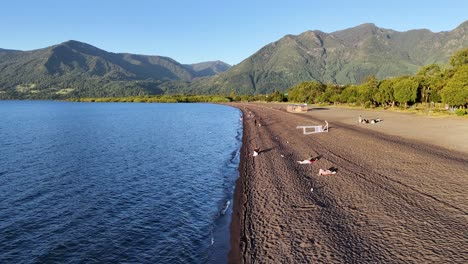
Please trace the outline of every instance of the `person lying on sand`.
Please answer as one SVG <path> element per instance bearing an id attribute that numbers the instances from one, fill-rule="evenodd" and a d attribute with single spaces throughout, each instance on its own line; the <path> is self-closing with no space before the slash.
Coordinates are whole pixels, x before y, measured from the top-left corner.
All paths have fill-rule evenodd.
<path id="1" fill-rule="evenodd" d="M 368 120 L 370 119 L 363 119 L 360 115 L 359 117 L 359 123 L 377 123 L 383 121 L 383 120 L 379 118 Z"/>
<path id="2" fill-rule="evenodd" d="M 317 161 L 321 158 L 321 155 L 320 155 L 316 157 L 314 157 L 310 156 L 309 158 L 301 161 L 297 161 L 297 163 L 302 164 L 311 164 Z"/>
<path id="3" fill-rule="evenodd" d="M 255 149 L 254 147 L 253 155 L 254 157 L 259 155 L 260 151 L 260 150 L 257 146 Z"/>
<path id="4" fill-rule="evenodd" d="M 359 117 L 358 122 L 361 123 L 369 123 L 369 120 L 367 119 L 362 118 L 362 117 L 360 114 Z"/>
<path id="5" fill-rule="evenodd" d="M 332 167 L 326 170 L 320 169 L 319 171 L 319 175 L 325 176 L 330 175 L 336 174 L 337 170 L 336 168 Z"/>

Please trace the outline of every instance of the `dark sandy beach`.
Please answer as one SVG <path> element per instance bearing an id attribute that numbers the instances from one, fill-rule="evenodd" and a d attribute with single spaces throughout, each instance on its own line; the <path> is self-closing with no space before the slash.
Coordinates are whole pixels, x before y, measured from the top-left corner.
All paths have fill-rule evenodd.
<path id="1" fill-rule="evenodd" d="M 244 115 L 244 132 L 238 180 L 236 186 L 231 233 L 231 250 L 229 258 L 232 263 L 468 263 L 468 150 L 467 137 L 468 122 L 464 119 L 450 119 L 432 118 L 394 113 L 339 109 L 314 109 L 305 114 L 293 114 L 285 111 L 286 105 L 258 104 L 231 104 L 242 110 Z M 330 123 L 329 133 L 304 135 L 297 125 L 323 125 L 325 119 Z M 372 118 L 376 115 L 385 120 L 377 124 L 357 124 L 359 114 Z M 322 155 L 321 159 L 312 164 L 302 165 L 295 162 L 311 156 Z M 328 176 L 318 176 L 318 170 L 336 166 L 338 173 Z M 251 156 L 256 145 L 260 148 L 260 154 L 256 157 Z M 247 118 L 250 111 L 255 118 Z M 254 119 L 262 126 L 254 126 Z"/>

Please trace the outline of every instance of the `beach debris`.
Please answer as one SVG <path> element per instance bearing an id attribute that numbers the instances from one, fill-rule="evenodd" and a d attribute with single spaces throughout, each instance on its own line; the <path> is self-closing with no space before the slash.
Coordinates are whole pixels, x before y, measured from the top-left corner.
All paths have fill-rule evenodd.
<path id="1" fill-rule="evenodd" d="M 284 156 L 285 155 L 281 154 L 281 157 L 284 158 Z"/>
<path id="2" fill-rule="evenodd" d="M 327 121 L 325 121 L 325 125 L 321 126 L 298 126 L 295 128 L 299 129 L 303 129 L 303 133 L 304 135 L 311 134 L 315 133 L 328 132 L 328 126 L 329 126 Z M 312 129 L 313 131 L 308 130 L 306 129 Z"/>
<path id="3" fill-rule="evenodd" d="M 315 190 L 312 188 L 309 190 L 312 192 Z"/>

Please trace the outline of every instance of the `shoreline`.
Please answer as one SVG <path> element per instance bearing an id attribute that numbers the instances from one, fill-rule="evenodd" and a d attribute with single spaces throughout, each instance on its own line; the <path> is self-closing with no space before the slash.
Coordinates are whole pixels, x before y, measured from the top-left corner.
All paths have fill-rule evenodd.
<path id="1" fill-rule="evenodd" d="M 229 263 L 274 262 L 370 262 L 415 260 L 424 262 L 447 261 L 460 262 L 468 259 L 463 252 L 468 240 L 456 231 L 467 225 L 468 201 L 463 192 L 468 186 L 468 180 L 460 176 L 468 171 L 468 160 L 463 157 L 463 149 L 448 150 L 442 141 L 437 145 L 426 145 L 427 140 L 418 141 L 384 130 L 392 126 L 390 118 L 387 126 L 364 127 L 356 125 L 340 112 L 310 111 L 306 114 L 291 114 L 284 111 L 285 105 L 260 105 L 245 103 L 229 104 L 243 112 L 243 135 L 239 168 L 239 176 L 235 187 L 230 234 L 231 249 L 228 255 Z M 325 117 L 330 123 L 330 133 L 303 135 L 294 126 L 306 123 L 322 123 Z M 312 154 L 324 156 L 316 165 L 299 166 L 294 162 Z M 339 170 L 336 176 L 325 177 L 316 175 L 316 170 L 336 165 Z M 254 126 L 252 120 L 247 118 L 247 112 L 251 110 L 262 127 Z M 256 158 L 249 155 L 256 145 L 264 151 Z M 426 234 L 427 229 L 445 239 L 443 243 Z M 443 127 L 438 132 L 433 129 L 432 134 L 443 133 L 448 129 Z M 421 227 L 420 218 L 429 220 Z M 397 161 L 385 158 L 386 152 Z M 447 182 L 441 183 L 438 177 L 442 177 Z M 440 248 L 434 254 L 434 247 Z"/>
<path id="2" fill-rule="evenodd" d="M 242 253 L 240 248 L 241 246 L 241 236 L 243 219 L 243 215 L 246 209 L 242 208 L 245 200 L 244 193 L 245 175 L 241 174 L 245 166 L 245 160 L 243 157 L 246 152 L 246 143 L 248 136 L 245 132 L 245 118 L 243 118 L 243 131 L 242 144 L 240 152 L 239 170 L 239 176 L 235 183 L 232 209 L 231 222 L 229 230 L 230 249 L 228 253 L 228 263 L 241 263 L 240 258 L 241 260 Z"/>

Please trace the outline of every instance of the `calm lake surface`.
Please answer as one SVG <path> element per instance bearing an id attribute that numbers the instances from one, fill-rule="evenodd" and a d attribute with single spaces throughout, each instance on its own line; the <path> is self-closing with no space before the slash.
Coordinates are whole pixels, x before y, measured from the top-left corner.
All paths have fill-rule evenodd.
<path id="1" fill-rule="evenodd" d="M 229 249 L 229 227 L 231 219 L 232 197 L 237 176 L 243 124 L 239 122 L 240 111 L 231 107 L 207 104 L 81 103 L 42 101 L 0 101 L 0 263 L 226 263 Z"/>

